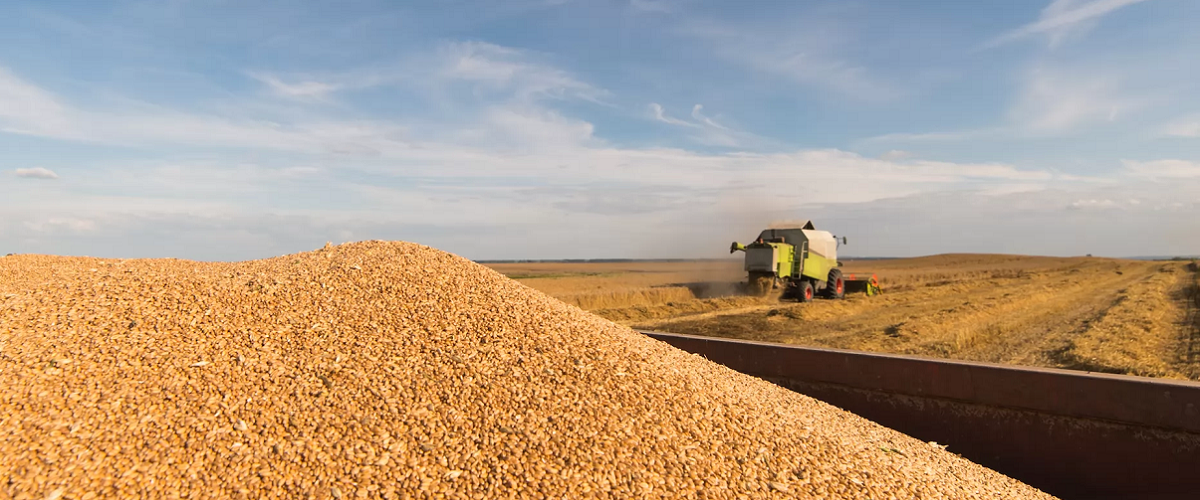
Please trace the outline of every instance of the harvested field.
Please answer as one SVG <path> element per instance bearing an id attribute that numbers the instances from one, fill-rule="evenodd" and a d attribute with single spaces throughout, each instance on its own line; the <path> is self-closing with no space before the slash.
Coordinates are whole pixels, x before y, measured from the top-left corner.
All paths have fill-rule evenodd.
<path id="1" fill-rule="evenodd" d="M 669 304 L 679 304 L 705 298 L 722 297 L 742 294 L 742 288 L 738 281 L 745 279 L 738 263 L 732 264 L 728 261 L 686 261 L 680 262 L 525 263 L 500 263 L 487 265 L 497 271 L 563 301 L 590 311 L 653 307 Z"/>
<path id="2" fill-rule="evenodd" d="M 1154 262 L 1096 258 L 1059 258 L 958 254 L 905 259 L 846 261 L 845 273 L 874 272 L 879 278 L 886 293 L 878 297 L 850 296 L 844 301 L 818 301 L 808 304 L 735 296 L 615 308 L 597 308 L 596 314 L 639 328 L 682 333 L 894 353 L 1175 378 L 1200 379 L 1200 341 L 1195 272 L 1182 262 Z M 740 261 L 729 261 L 727 275 L 739 274 Z M 605 282 L 614 284 L 619 278 L 611 268 Z M 575 267 L 575 272 L 587 272 L 585 267 Z"/>
<path id="3" fill-rule="evenodd" d="M 22 255 L 0 258 L 0 447 L 0 494 L 13 498 L 620 498 L 1044 498 L 1048 496 L 991 470 L 828 405 L 693 356 L 562 303 L 461 258 L 409 243 L 363 242 L 265 260 L 237 263 L 204 263 L 176 260 L 119 260 Z"/>

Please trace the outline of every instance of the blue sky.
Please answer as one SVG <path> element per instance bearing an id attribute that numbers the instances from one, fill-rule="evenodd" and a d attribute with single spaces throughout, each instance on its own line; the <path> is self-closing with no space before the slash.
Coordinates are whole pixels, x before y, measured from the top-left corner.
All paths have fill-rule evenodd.
<path id="1" fill-rule="evenodd" d="M 852 241 L 845 254 L 914 255 L 961 251 L 1072 255 L 1200 254 L 1200 29 L 1200 2 L 1176 0 L 709 2 L 687 0 L 343 1 L 278 1 L 261 5 L 230 1 L 175 0 L 97 2 L 7 1 L 0 9 L 0 252 L 239 260 L 314 249 L 329 241 L 403 238 L 475 258 L 720 257 L 730 240 L 750 238 L 772 220 L 808 218 Z"/>

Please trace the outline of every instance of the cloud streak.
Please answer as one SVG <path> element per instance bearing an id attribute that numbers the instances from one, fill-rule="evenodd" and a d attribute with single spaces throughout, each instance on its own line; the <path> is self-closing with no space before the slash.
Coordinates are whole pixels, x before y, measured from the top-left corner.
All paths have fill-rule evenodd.
<path id="1" fill-rule="evenodd" d="M 536 56 L 527 52 L 483 42 L 457 42 L 444 45 L 438 52 L 436 65 L 440 68 L 435 75 L 448 80 L 473 82 L 495 89 L 511 91 L 518 97 L 526 101 L 545 98 L 574 98 L 599 103 L 607 96 L 608 92 L 579 80 L 565 71 L 537 61 Z"/>
<path id="2" fill-rule="evenodd" d="M 693 108 L 691 114 L 693 118 L 702 123 L 716 129 L 723 130 L 729 130 L 728 128 L 718 123 L 701 113 L 703 106 L 697 103 Z"/>
<path id="3" fill-rule="evenodd" d="M 418 139 L 409 135 L 411 130 L 471 144 L 488 145 L 503 141 L 515 147 L 552 144 L 540 139 L 551 136 L 576 142 L 590 138 L 591 124 L 565 118 L 546 108 L 544 102 L 574 100 L 600 103 L 608 92 L 578 80 L 562 70 L 538 62 L 522 51 L 479 42 L 445 43 L 430 54 L 407 61 L 413 73 L 397 67 L 387 71 L 354 72 L 347 75 L 288 83 L 279 77 L 262 72 L 251 75 L 282 97 L 308 101 L 330 99 L 335 92 L 385 85 L 417 84 L 417 90 L 435 89 L 442 99 L 477 100 L 486 97 L 486 104 L 463 108 L 461 101 L 448 104 L 467 110 L 460 116 L 448 116 L 445 124 L 413 122 L 410 126 L 399 120 L 340 119 L 324 114 L 313 115 L 302 112 L 288 121 L 184 112 L 145 104 L 118 110 L 83 109 L 64 103 L 62 99 L 0 67 L 0 132 L 90 143 L 130 146 L 176 145 L 203 147 L 260 149 L 319 154 L 363 154 L 394 158 L 419 158 L 424 154 L 411 147 Z"/>
<path id="4" fill-rule="evenodd" d="M 671 117 L 667 115 L 665 109 L 657 103 L 650 103 L 649 108 L 653 117 L 656 121 L 690 129 L 689 139 L 698 144 L 726 148 L 733 148 L 767 144 L 767 140 L 747 132 L 735 130 L 718 122 L 702 112 L 704 106 L 700 104 L 694 104 L 690 115 L 693 121 Z"/>
<path id="5" fill-rule="evenodd" d="M 892 85 L 872 75 L 865 66 L 857 64 L 838 54 L 848 43 L 832 19 L 820 19 L 788 24 L 785 30 L 770 34 L 747 29 L 739 30 L 723 24 L 700 22 L 693 23 L 680 30 L 682 34 L 707 42 L 717 57 L 769 75 L 865 101 L 889 100 L 902 93 Z"/>
<path id="6" fill-rule="evenodd" d="M 309 80 L 292 83 L 285 82 L 273 75 L 257 73 L 251 73 L 251 77 L 267 85 L 275 94 L 286 98 L 308 100 L 320 100 L 341 89 L 340 85 Z"/>
<path id="7" fill-rule="evenodd" d="M 985 44 L 985 48 L 995 47 L 1036 35 L 1047 35 L 1052 46 L 1061 42 L 1072 30 L 1079 29 L 1088 23 L 1124 7 L 1144 2 L 1149 0 L 1053 0 L 1041 13 L 1038 20 L 998 36 Z"/>
<path id="8" fill-rule="evenodd" d="M 18 177 L 36 179 L 58 179 L 59 177 L 57 173 L 43 167 L 36 167 L 32 168 L 18 168 L 14 170 L 14 174 Z"/>
<path id="9" fill-rule="evenodd" d="M 1123 160 L 1123 164 L 1130 176 L 1157 180 L 1162 179 L 1200 179 L 1200 162 L 1172 159 L 1151 161 L 1143 161 Z"/>
<path id="10" fill-rule="evenodd" d="M 942 132 L 898 133 L 892 133 L 869 137 L 861 140 L 862 143 L 908 143 L 931 142 L 951 142 L 977 139 L 1004 134 L 1005 130 L 998 128 L 990 128 L 988 129 L 978 129 Z"/>
<path id="11" fill-rule="evenodd" d="M 0 131 L 21 134 L 36 134 L 40 131 L 53 129 L 62 127 L 66 110 L 54 95 L 18 78 L 4 67 L 0 67 Z"/>
<path id="12" fill-rule="evenodd" d="M 1146 105 L 1146 99 L 1133 97 L 1124 92 L 1119 77 L 1105 72 L 1039 67 L 1029 72 L 1024 78 L 1018 99 L 1010 111 L 1010 118 L 1022 130 L 1038 133 L 1059 133 L 1073 129 L 1082 125 L 1114 122 Z"/>
<path id="13" fill-rule="evenodd" d="M 1177 120 L 1162 128 L 1162 134 L 1166 136 L 1175 137 L 1196 138 L 1200 138 L 1200 117 L 1193 116 L 1183 119 Z"/>
<path id="14" fill-rule="evenodd" d="M 679 126 L 697 128 L 701 125 L 687 121 L 666 116 L 664 108 L 659 103 L 652 103 L 648 106 L 654 118 L 658 121 L 669 124 Z"/>

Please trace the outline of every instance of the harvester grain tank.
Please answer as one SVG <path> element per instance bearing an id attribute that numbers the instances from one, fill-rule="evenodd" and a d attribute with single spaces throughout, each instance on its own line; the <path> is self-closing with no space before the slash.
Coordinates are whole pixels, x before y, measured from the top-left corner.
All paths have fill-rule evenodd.
<path id="1" fill-rule="evenodd" d="M 847 282 L 840 268 L 841 264 L 837 258 L 838 245 L 846 243 L 846 238 L 838 238 L 826 231 L 816 230 L 812 222 L 806 221 L 773 224 L 761 232 L 754 241 L 746 246 L 734 241 L 729 252 L 745 251 L 745 270 L 748 274 L 748 286 L 751 292 L 760 295 L 765 295 L 772 289 L 781 286 L 785 287 L 785 296 L 792 296 L 804 302 L 810 301 L 819 294 L 832 299 L 841 299 L 846 291 Z M 874 276 L 865 288 L 868 293 L 878 289 Z"/>

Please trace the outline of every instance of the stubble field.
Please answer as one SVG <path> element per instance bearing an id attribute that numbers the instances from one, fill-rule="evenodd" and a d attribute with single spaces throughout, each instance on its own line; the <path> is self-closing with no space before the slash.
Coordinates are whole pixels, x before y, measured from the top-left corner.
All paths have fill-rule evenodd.
<path id="1" fill-rule="evenodd" d="M 884 287 L 882 296 L 852 295 L 841 301 L 819 300 L 805 305 L 771 296 L 761 298 L 743 295 L 741 283 L 745 281 L 740 260 L 666 262 L 490 264 L 493 268 L 533 288 L 611 320 L 637 328 L 682 333 L 882 352 L 1172 378 L 1200 379 L 1200 341 L 1196 266 L 1183 262 L 1159 262 L 1097 258 L 1067 258 L 956 254 L 904 259 L 845 261 L 845 273 L 875 273 Z"/>

